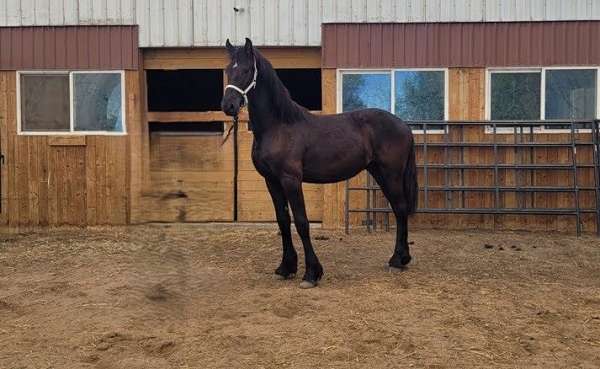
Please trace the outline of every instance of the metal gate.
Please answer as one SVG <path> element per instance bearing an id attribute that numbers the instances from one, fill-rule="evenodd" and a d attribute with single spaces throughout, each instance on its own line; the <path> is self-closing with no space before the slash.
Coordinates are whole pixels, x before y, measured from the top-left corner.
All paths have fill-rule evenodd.
<path id="1" fill-rule="evenodd" d="M 419 182 L 420 200 L 417 213 L 446 214 L 480 214 L 543 215 L 572 216 L 576 218 L 576 231 L 579 236 L 582 231 L 581 214 L 594 213 L 596 220 L 596 232 L 600 236 L 600 164 L 599 151 L 600 141 L 598 120 L 575 120 L 571 121 L 428 121 L 408 122 L 413 128 L 420 128 L 421 132 L 416 134 L 417 166 L 421 175 Z M 348 234 L 351 213 L 363 213 L 365 217 L 364 223 L 370 232 L 379 224 L 387 230 L 390 226 L 390 215 L 392 211 L 387 201 L 381 202 L 382 197 L 380 189 L 372 177 L 367 175 L 366 185 L 355 186 L 346 181 L 345 229 Z M 571 201 L 569 207 L 551 207 L 541 206 L 534 199 L 551 194 L 569 194 Z M 489 184 L 465 183 L 465 173 L 475 170 L 491 172 L 493 180 Z M 537 185 L 535 178 L 540 172 L 555 173 L 556 178 L 569 180 L 569 185 Z M 491 194 L 492 206 L 469 206 L 465 199 L 468 193 Z M 538 162 L 536 152 L 540 150 L 554 150 L 562 156 L 555 162 Z M 482 162 L 478 160 L 465 160 L 465 152 L 475 149 L 482 150 L 491 160 Z M 356 191 L 363 193 L 365 206 L 353 208 L 350 203 L 350 194 Z M 516 199 L 516 206 L 505 207 L 501 203 L 501 196 L 511 192 Z M 588 176 L 593 172 L 593 179 L 586 184 L 581 184 L 580 175 L 584 170 Z M 435 193 L 443 193 L 443 200 L 432 206 L 430 199 Z M 506 173 L 512 173 L 514 184 L 501 183 L 501 175 L 506 178 Z M 479 140 L 467 139 L 470 131 L 478 130 Z M 435 170 L 438 174 L 437 178 L 440 183 L 432 184 L 431 175 Z M 431 153 L 437 150 L 437 160 L 432 160 Z M 512 156 L 513 160 L 507 162 L 500 157 Z M 581 201 L 582 194 L 591 201 Z"/>

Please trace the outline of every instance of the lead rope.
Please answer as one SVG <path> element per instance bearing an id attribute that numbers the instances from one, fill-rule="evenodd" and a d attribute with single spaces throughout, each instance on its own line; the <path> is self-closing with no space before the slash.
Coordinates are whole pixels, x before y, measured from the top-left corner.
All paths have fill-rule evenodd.
<path id="1" fill-rule="evenodd" d="M 229 128 L 226 135 L 221 144 L 222 147 L 228 139 L 234 127 L 237 127 L 239 118 L 238 119 L 238 115 L 235 115 L 233 118 L 233 122 L 231 126 Z M 236 128 L 236 132 L 237 134 L 237 130 Z"/>
<path id="2" fill-rule="evenodd" d="M 234 141 L 234 168 L 233 189 L 234 197 L 233 202 L 234 200 L 233 206 L 234 205 L 233 221 L 236 222 L 238 221 L 238 170 L 239 172 L 238 165 L 239 167 L 238 158 L 238 117 L 237 113 L 234 117 L 232 128 L 234 132 L 233 143 Z"/>

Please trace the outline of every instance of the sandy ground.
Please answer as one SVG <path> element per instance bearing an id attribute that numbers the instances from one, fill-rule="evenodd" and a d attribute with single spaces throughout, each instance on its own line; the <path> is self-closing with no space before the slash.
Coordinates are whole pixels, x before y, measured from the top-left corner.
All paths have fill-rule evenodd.
<path id="1" fill-rule="evenodd" d="M 392 251 L 393 233 L 354 231 L 351 235 L 314 229 L 315 245 L 325 269 L 325 278 L 319 287 L 308 291 L 297 288 L 300 280 L 276 281 L 271 276 L 280 258 L 280 241 L 274 226 L 178 225 L 150 225 L 124 228 L 101 228 L 0 236 L 0 368 L 394 368 L 526 368 L 600 368 L 600 240 L 590 236 L 579 238 L 561 235 L 425 231 L 412 232 L 414 264 L 405 272 L 390 272 L 384 267 Z"/>

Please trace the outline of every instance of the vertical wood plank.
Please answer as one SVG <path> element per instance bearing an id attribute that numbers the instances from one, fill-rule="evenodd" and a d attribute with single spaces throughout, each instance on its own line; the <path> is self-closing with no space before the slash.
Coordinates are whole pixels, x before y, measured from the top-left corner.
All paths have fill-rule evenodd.
<path id="1" fill-rule="evenodd" d="M 97 190 L 96 185 L 97 181 L 96 176 L 96 137 L 92 136 L 87 137 L 87 142 L 85 154 L 85 160 L 86 166 L 85 170 L 86 180 L 86 219 L 88 225 L 94 225 L 98 224 L 97 213 Z"/>
<path id="2" fill-rule="evenodd" d="M 37 226 L 39 222 L 39 155 L 37 142 L 40 141 L 38 137 L 29 136 L 31 137 L 27 137 L 28 153 L 27 163 L 28 179 L 28 185 L 29 189 L 28 194 L 28 198 L 30 213 L 30 224 L 33 226 Z"/>
<path id="3" fill-rule="evenodd" d="M 8 202 L 7 198 L 8 194 L 8 177 L 9 173 L 7 169 L 8 167 L 9 154 L 8 139 L 8 116 L 7 93 L 7 76 L 9 72 L 0 72 L 0 153 L 4 155 L 4 163 L 0 165 L 0 225 L 6 225 L 8 222 Z"/>
<path id="4" fill-rule="evenodd" d="M 322 227 L 326 229 L 339 229 L 344 227 L 345 185 L 344 181 L 339 183 L 327 184 L 323 185 L 323 204 Z M 337 80 L 336 69 L 322 69 L 322 110 L 324 114 L 334 114 L 337 110 L 337 104 L 336 100 L 337 94 Z"/>
<path id="5" fill-rule="evenodd" d="M 6 160 L 8 164 L 8 191 L 7 195 L 8 199 L 8 218 L 9 226 L 18 226 L 19 222 L 19 213 L 17 185 L 16 180 L 17 176 L 16 172 L 17 152 L 16 133 L 17 135 L 16 118 L 16 72 L 3 72 L 5 75 L 6 83 L 7 127 L 7 156 Z"/>
<path id="6" fill-rule="evenodd" d="M 130 190 L 129 211 L 130 215 L 128 221 L 131 223 L 137 223 L 141 221 L 141 200 L 143 176 L 142 157 L 143 159 L 142 128 L 142 111 L 140 101 L 140 79 L 144 76 L 143 69 L 139 72 L 126 72 L 127 114 L 127 122 L 130 152 L 128 156 L 129 158 L 130 181 L 129 186 Z"/>
<path id="7" fill-rule="evenodd" d="M 48 220 L 49 224 L 53 225 L 57 225 L 59 217 L 58 211 L 59 207 L 58 205 L 59 201 L 58 195 L 57 170 L 57 153 L 58 147 L 48 147 Z"/>
<path id="8" fill-rule="evenodd" d="M 97 224 L 107 224 L 107 209 L 108 207 L 106 195 L 107 188 L 106 187 L 106 159 L 107 161 L 106 152 L 106 137 L 96 137 L 95 164 L 96 186 L 96 200 Z"/>
<path id="9" fill-rule="evenodd" d="M 49 225 L 49 221 L 48 212 L 49 208 L 48 197 L 48 180 L 49 176 L 48 167 L 48 143 L 47 137 L 41 137 L 37 140 L 38 148 L 39 172 L 39 183 L 38 200 L 39 212 L 38 210 L 39 217 L 38 224 L 41 226 L 45 226 Z"/>

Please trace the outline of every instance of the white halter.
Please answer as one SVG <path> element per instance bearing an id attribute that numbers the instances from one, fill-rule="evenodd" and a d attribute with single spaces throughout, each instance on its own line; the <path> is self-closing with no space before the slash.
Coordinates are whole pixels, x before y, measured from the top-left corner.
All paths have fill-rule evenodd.
<path id="1" fill-rule="evenodd" d="M 229 88 L 233 89 L 242 95 L 244 99 L 244 105 L 248 105 L 248 101 L 247 94 L 252 88 L 255 88 L 257 79 L 257 74 L 258 72 L 256 62 L 256 56 L 254 59 L 254 73 L 252 82 L 250 83 L 248 87 L 244 90 L 234 85 L 230 84 L 226 85 L 225 90 Z"/>

